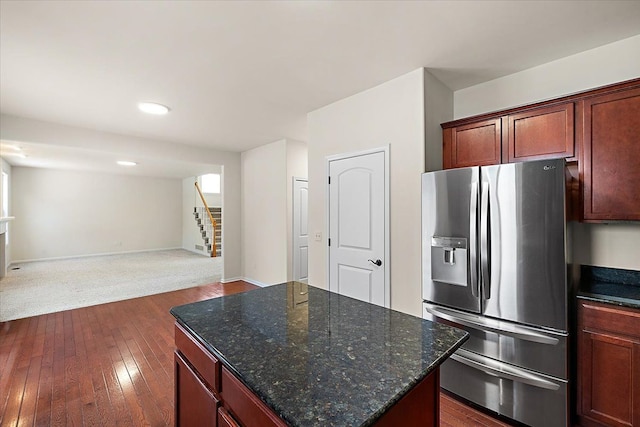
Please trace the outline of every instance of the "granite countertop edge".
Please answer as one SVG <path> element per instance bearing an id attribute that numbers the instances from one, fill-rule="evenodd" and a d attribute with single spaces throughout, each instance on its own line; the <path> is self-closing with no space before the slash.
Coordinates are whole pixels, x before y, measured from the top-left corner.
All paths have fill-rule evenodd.
<path id="1" fill-rule="evenodd" d="M 581 277 L 576 296 L 581 299 L 623 307 L 636 309 L 640 309 L 640 271 L 583 265 L 581 268 Z"/>
<path id="2" fill-rule="evenodd" d="M 603 294 L 591 293 L 587 291 L 581 290 L 577 293 L 577 298 L 585 300 L 596 302 L 623 307 L 635 309 L 640 309 L 640 300 L 626 298 Z"/>

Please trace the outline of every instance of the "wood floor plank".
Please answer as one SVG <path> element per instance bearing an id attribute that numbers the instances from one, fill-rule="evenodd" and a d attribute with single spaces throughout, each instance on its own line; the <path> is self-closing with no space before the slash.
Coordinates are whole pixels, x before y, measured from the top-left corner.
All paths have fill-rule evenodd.
<path id="1" fill-rule="evenodd" d="M 173 426 L 174 351 L 173 318 L 168 310 L 174 306 L 249 290 L 256 287 L 245 282 L 238 281 L 225 284 L 214 284 L 128 300 L 0 323 L 0 426 L 34 425 L 39 426 L 89 425 L 94 426 Z M 441 427 L 503 427 L 508 425 L 473 409 L 445 394 L 441 394 Z"/>

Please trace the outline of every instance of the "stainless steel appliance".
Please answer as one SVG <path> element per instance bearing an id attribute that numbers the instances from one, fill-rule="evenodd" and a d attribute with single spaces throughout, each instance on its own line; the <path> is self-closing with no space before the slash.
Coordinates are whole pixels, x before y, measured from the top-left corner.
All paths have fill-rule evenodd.
<path id="1" fill-rule="evenodd" d="M 468 331 L 471 337 L 441 368 L 441 386 L 468 400 L 508 417 L 532 426 L 565 426 L 569 423 L 568 314 L 568 286 L 567 282 L 564 159 L 556 159 L 492 166 L 455 169 L 422 174 L 422 243 L 424 318 L 453 325 Z"/>

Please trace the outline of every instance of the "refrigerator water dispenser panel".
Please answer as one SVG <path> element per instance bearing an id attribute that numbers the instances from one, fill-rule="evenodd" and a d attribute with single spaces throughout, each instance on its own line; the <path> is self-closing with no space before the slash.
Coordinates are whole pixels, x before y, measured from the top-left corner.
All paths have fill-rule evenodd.
<path id="1" fill-rule="evenodd" d="M 467 238 L 433 236 L 431 240 L 431 280 L 441 282 L 462 286 L 467 286 Z"/>

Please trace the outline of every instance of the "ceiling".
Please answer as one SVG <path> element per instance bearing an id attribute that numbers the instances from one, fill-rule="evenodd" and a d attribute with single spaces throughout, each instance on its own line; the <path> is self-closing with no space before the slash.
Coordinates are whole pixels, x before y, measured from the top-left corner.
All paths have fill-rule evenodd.
<path id="1" fill-rule="evenodd" d="M 0 1 L 0 6 L 0 109 L 2 113 L 115 134 L 239 152 L 284 138 L 307 141 L 306 113 L 424 66 L 454 91 L 638 34 L 640 30 L 640 1 L 163 1 Z M 148 116 L 135 109 L 138 101 L 155 101 L 169 106 L 172 111 L 166 116 Z M 68 153 L 52 151 L 41 155 L 66 159 Z M 28 165 L 32 155 L 25 159 L 11 158 L 10 163 Z"/>

